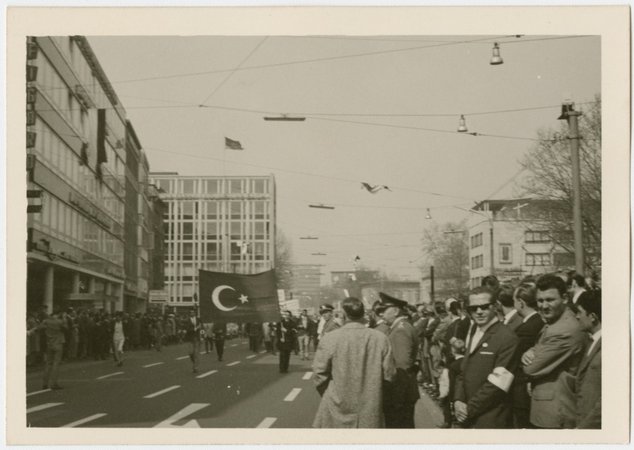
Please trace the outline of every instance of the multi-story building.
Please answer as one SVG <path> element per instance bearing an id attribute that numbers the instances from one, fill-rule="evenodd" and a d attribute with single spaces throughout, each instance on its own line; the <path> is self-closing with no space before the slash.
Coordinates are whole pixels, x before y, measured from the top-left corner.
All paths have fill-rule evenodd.
<path id="1" fill-rule="evenodd" d="M 124 258 L 125 166 L 125 112 L 86 39 L 82 37 L 29 37 L 27 44 L 27 168 L 29 199 L 27 257 L 27 308 L 32 311 L 45 306 L 48 311 L 71 304 L 102 308 L 112 311 L 123 307 Z"/>
<path id="2" fill-rule="evenodd" d="M 574 255 L 564 249 L 573 236 L 552 233 L 546 219 L 552 201 L 525 198 L 504 200 L 484 200 L 474 207 L 468 221 L 470 255 L 470 278 L 472 287 L 478 286 L 484 276 L 493 274 L 501 281 L 517 280 L 529 275 L 538 275 L 544 273 L 574 268 Z"/>
<path id="3" fill-rule="evenodd" d="M 273 269 L 275 252 L 275 184 L 273 176 L 220 177 L 216 176 L 180 176 L 174 172 L 150 173 L 150 182 L 159 188 L 161 200 L 165 202 L 164 217 L 165 255 L 165 288 L 169 295 L 169 307 L 192 306 L 197 300 L 199 269 L 223 272 L 251 274 Z"/>
<path id="4" fill-rule="evenodd" d="M 321 271 L 322 265 L 316 264 L 292 264 L 291 291 L 293 298 L 299 300 L 300 308 L 311 308 L 315 309 L 319 307 L 321 276 Z"/>

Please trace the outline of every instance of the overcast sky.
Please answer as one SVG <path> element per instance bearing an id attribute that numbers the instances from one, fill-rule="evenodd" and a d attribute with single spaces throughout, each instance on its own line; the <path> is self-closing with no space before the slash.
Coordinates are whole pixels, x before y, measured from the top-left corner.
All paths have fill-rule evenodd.
<path id="1" fill-rule="evenodd" d="M 126 110 L 150 162 L 151 171 L 176 171 L 182 175 L 275 175 L 277 187 L 278 225 L 292 243 L 295 263 L 325 263 L 325 270 L 352 270 L 355 255 L 367 266 L 417 280 L 421 255 L 420 236 L 427 225 L 463 219 L 472 203 L 491 197 L 508 198 L 522 194 L 508 181 L 521 176 L 519 161 L 534 144 L 538 129 L 556 126 L 562 100 L 569 98 L 581 105 L 600 93 L 600 39 L 596 37 L 529 36 L 515 37 L 490 36 L 244 37 L 89 37 L 89 41 Z M 263 115 L 295 114 L 307 117 L 306 122 L 266 122 Z M 494 42 L 499 42 L 504 65 L 491 66 L 489 62 Z M 486 135 L 474 136 L 456 133 L 460 113 L 465 115 L 468 131 Z M 361 182 L 390 186 L 390 190 L 371 194 L 361 188 Z M 245 151 L 224 150 L 224 136 L 241 142 Z M 335 210 L 311 209 L 309 203 L 335 205 Z M 319 240 L 299 240 L 306 235 L 318 236 Z M 426 208 L 430 208 L 432 220 L 425 220 Z M 327 256 L 311 256 L 318 251 Z"/>

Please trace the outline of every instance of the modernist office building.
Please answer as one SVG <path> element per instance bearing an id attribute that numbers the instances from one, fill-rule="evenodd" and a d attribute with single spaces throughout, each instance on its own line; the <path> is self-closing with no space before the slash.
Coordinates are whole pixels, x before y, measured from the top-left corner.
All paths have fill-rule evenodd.
<path id="1" fill-rule="evenodd" d="M 54 307 L 80 306 L 102 308 L 108 311 L 124 310 L 124 287 L 127 276 L 123 258 L 132 251 L 138 255 L 138 242 L 129 241 L 124 224 L 127 209 L 134 206 L 136 215 L 139 206 L 126 204 L 126 152 L 134 139 L 128 139 L 126 113 L 86 39 L 80 36 L 30 37 L 27 42 L 27 98 L 26 109 L 27 131 L 27 195 L 29 199 L 27 257 L 27 309 L 32 312 L 39 311 L 44 305 L 50 314 Z M 139 175 L 133 170 L 127 177 L 135 180 Z M 136 280 L 134 292 L 136 297 L 145 295 L 136 288 Z M 136 299 L 129 309 L 139 310 Z M 134 234 L 138 234 L 137 227 L 131 224 Z M 126 249 L 126 245 L 133 245 L 135 249 Z"/>
<path id="2" fill-rule="evenodd" d="M 166 205 L 164 212 L 165 266 L 165 288 L 169 295 L 169 306 L 192 306 L 197 299 L 199 269 L 224 272 L 251 274 L 273 269 L 275 253 L 275 182 L 273 176 L 222 177 L 214 176 L 180 176 L 175 172 L 150 173 L 150 182 L 160 188 L 160 196 Z"/>

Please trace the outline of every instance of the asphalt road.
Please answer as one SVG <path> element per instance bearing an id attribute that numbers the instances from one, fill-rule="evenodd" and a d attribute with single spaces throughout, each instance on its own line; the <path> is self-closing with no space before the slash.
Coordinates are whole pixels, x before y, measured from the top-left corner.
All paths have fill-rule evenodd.
<path id="1" fill-rule="evenodd" d="M 248 350 L 247 340 L 226 341 L 224 361 L 218 362 L 214 353 L 201 354 L 198 373 L 194 374 L 188 355 L 189 349 L 186 344 L 163 347 L 162 352 L 148 350 L 126 353 L 123 367 L 116 367 L 112 361 L 85 361 L 63 364 L 60 368 L 60 383 L 64 389 L 57 391 L 41 390 L 42 376 L 41 370 L 27 373 L 27 425 L 33 427 L 137 427 L 141 428 L 164 427 L 219 428 L 310 428 L 320 400 L 311 380 L 311 363 L 292 354 L 289 374 L 279 374 L 277 357 L 263 352 L 255 354 Z M 417 406 L 416 416 L 417 428 L 433 428 L 443 420 L 438 409 L 430 399 L 424 396 Z"/>

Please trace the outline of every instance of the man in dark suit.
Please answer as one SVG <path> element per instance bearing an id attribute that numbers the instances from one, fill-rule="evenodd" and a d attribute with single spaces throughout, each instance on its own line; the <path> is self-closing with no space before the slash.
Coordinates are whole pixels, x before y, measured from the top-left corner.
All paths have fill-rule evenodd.
<path id="1" fill-rule="evenodd" d="M 576 304 L 577 312 L 576 317 L 584 331 L 590 334 L 592 341 L 581 362 L 577 373 L 575 386 L 576 406 L 576 428 L 585 429 L 601 429 L 601 423 L 601 329 L 601 291 L 585 291 L 580 295 Z"/>
<path id="2" fill-rule="evenodd" d="M 454 409 L 457 420 L 468 428 L 509 428 L 511 424 L 511 409 L 509 393 L 517 363 L 517 352 L 518 338 L 498 320 L 495 305 L 495 292 L 484 286 L 473 289 L 470 293 L 467 309 L 473 318 L 474 326 L 468 340 L 462 366 L 462 371 L 458 376 L 456 382 Z"/>
<path id="3" fill-rule="evenodd" d="M 195 308 L 191 308 L 189 317 L 185 323 L 186 340 L 191 344 L 190 350 L 191 350 L 189 355 L 193 365 L 193 373 L 197 373 L 198 369 L 200 349 L 200 341 L 201 337 L 200 332 L 202 329 L 202 323 L 199 317 L 197 316 Z"/>
<path id="4" fill-rule="evenodd" d="M 518 354 L 522 354 L 530 348 L 534 346 L 544 325 L 544 321 L 537 312 L 536 289 L 534 284 L 522 284 L 515 290 L 514 297 L 514 305 L 518 314 L 522 318 L 522 323 L 515 329 L 515 333 L 519 339 L 518 350 Z M 514 428 L 530 428 L 530 411 L 531 399 L 528 393 L 528 380 L 521 367 L 518 367 L 515 373 L 515 377 L 512 388 L 513 410 L 513 420 Z"/>
<path id="5" fill-rule="evenodd" d="M 277 328 L 277 338 L 279 353 L 279 369 L 280 373 L 288 373 L 290 357 L 290 353 L 294 348 L 296 337 L 296 323 L 292 320 L 290 311 L 282 311 L 282 319 Z"/>
<path id="6" fill-rule="evenodd" d="M 510 285 L 504 284 L 500 286 L 498 294 L 498 302 L 500 305 L 503 317 L 503 324 L 507 326 L 511 331 L 515 331 L 518 326 L 522 323 L 522 319 L 519 315 L 514 305 L 514 288 Z"/>
<path id="7" fill-rule="evenodd" d="M 225 338 L 226 338 L 226 323 L 215 322 L 212 329 L 214 341 L 214 343 L 216 350 L 218 361 L 222 361 L 223 359 Z"/>
<path id="8" fill-rule="evenodd" d="M 415 428 L 414 421 L 414 415 L 415 405 L 420 396 L 416 379 L 418 368 L 416 361 L 418 356 L 418 338 L 414 329 L 408 319 L 407 310 L 407 302 L 395 298 L 383 293 L 379 293 L 385 309 L 383 316 L 390 329 L 388 337 L 391 344 L 396 368 L 396 374 L 392 383 L 386 386 L 384 408 L 386 428 Z"/>
<path id="9" fill-rule="evenodd" d="M 560 429 L 570 427 L 573 420 L 574 410 L 571 388 L 571 379 L 576 373 L 588 339 L 568 305 L 566 294 L 566 283 L 559 276 L 547 274 L 540 277 L 537 281 L 537 303 L 540 312 L 547 324 L 543 329 L 536 345 L 522 355 L 521 362 L 524 367 L 524 373 L 529 377 L 532 389 L 530 419 L 532 425 L 538 428 Z"/>

